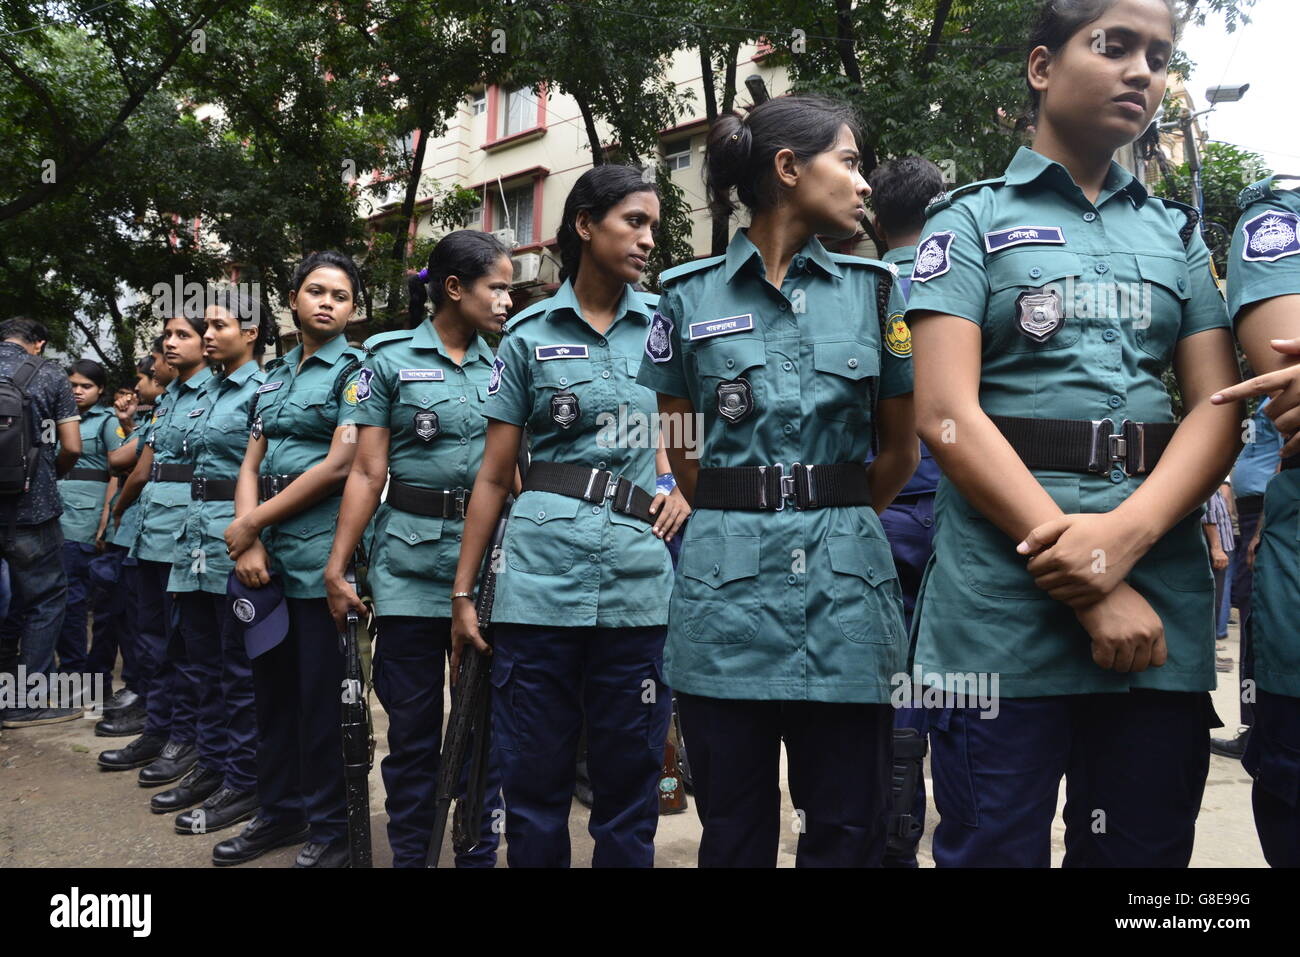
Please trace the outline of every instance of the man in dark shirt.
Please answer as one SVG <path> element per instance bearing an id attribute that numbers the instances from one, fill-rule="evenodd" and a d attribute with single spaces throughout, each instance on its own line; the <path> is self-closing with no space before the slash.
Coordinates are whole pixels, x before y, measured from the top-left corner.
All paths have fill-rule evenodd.
<path id="1" fill-rule="evenodd" d="M 44 362 L 27 387 L 41 447 L 25 493 L 0 499 L 0 556 L 8 562 L 13 604 L 23 612 L 19 649 L 19 661 L 28 679 L 8 689 L 18 707 L 8 707 L 3 713 L 3 727 L 14 728 L 72 720 L 82 716 L 81 708 L 49 707 L 63 702 L 48 700 L 31 705 L 32 676 L 50 674 L 55 645 L 65 614 L 67 585 L 61 559 L 63 537 L 58 520 L 62 510 L 56 479 L 72 468 L 81 452 L 78 411 L 66 375 L 54 362 Z M 19 318 L 0 322 L 0 376 L 12 376 L 27 357 L 41 354 L 48 336 L 41 323 Z"/>

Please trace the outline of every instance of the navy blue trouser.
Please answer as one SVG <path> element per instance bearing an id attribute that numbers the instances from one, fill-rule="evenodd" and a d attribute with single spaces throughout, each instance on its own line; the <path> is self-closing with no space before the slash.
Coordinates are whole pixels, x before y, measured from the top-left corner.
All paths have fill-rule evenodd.
<path id="1" fill-rule="evenodd" d="M 196 741 L 202 767 L 224 774 L 224 785 L 240 793 L 256 787 L 257 731 L 252 670 L 243 644 L 243 628 L 230 611 L 229 595 L 203 592 L 179 593 L 175 598 L 180 612 L 180 631 L 186 646 L 187 660 L 186 671 L 198 689 Z"/>
<path id="2" fill-rule="evenodd" d="M 689 753 L 697 809 L 703 828 L 698 857 L 699 867 L 775 867 L 783 827 L 797 834 L 796 867 L 875 867 L 881 864 L 885 846 L 885 824 L 891 778 L 893 709 L 886 704 L 718 699 L 677 692 L 683 738 Z M 787 754 L 788 786 L 797 819 L 781 822 L 780 759 L 782 741 Z"/>
<path id="3" fill-rule="evenodd" d="M 587 723 L 588 767 L 594 797 L 588 829 L 594 841 L 593 867 L 651 867 L 658 816 L 658 784 L 671 709 L 671 693 L 662 681 L 662 653 L 667 630 L 663 627 L 572 628 L 503 624 L 494 626 L 493 687 L 493 723 L 501 760 L 506 813 L 508 866 L 513 867 L 568 867 L 571 853 L 568 824 L 576 776 L 576 752 L 584 715 Z"/>
<path id="4" fill-rule="evenodd" d="M 108 543 L 103 553 L 92 559 L 90 565 L 93 615 L 91 647 L 87 659 L 87 669 L 90 673 L 103 675 L 106 690 L 111 691 L 113 672 L 119 650 L 122 658 L 122 681 L 125 686 L 139 694 L 140 684 L 136 650 L 138 573 L 136 560 L 128 558 L 127 548 Z"/>
<path id="5" fill-rule="evenodd" d="M 65 674 L 80 674 L 86 671 L 88 650 L 87 631 L 88 608 L 91 591 L 90 584 L 90 562 L 96 553 L 93 545 L 64 540 L 61 557 L 67 582 L 67 594 L 64 618 L 56 647 L 58 658 L 58 672 Z"/>
<path id="6" fill-rule="evenodd" d="M 442 743 L 445 674 L 450 642 L 450 619 L 384 616 L 377 619 L 377 638 L 373 666 L 373 682 L 376 694 L 389 717 L 388 741 L 389 754 L 380 764 L 386 792 L 387 829 L 394 867 L 425 867 L 434 817 L 434 805 Z M 479 843 L 473 850 L 456 857 L 457 867 L 494 867 L 504 821 L 499 755 L 494 746 L 487 779 Z M 461 774 L 463 788 L 469 762 Z"/>
<path id="7" fill-rule="evenodd" d="M 52 669 L 56 644 L 61 631 L 67 595 L 67 584 L 61 556 L 64 540 L 58 518 L 53 518 L 37 525 L 18 525 L 9 530 L 6 520 L 0 522 L 0 553 L 7 561 L 11 591 L 10 606 L 4 628 L 18 631 L 18 664 L 25 666 L 27 675 L 46 674 Z"/>
<path id="8" fill-rule="evenodd" d="M 285 640 L 252 661 L 258 734 L 257 769 L 260 816 L 275 822 L 309 821 L 311 842 L 328 843 L 346 839 L 347 821 L 342 750 L 341 699 L 344 664 L 338 633 L 325 598 L 287 599 L 289 623 Z"/>
<path id="9" fill-rule="evenodd" d="M 183 642 L 178 640 L 173 599 L 167 588 L 171 563 L 140 560 L 137 567 L 138 587 L 139 657 L 143 683 L 146 688 L 146 722 L 144 733 L 164 737 L 184 745 L 194 743 L 197 712 L 197 690 L 176 665 L 184 658 Z"/>
<path id="10" fill-rule="evenodd" d="M 1275 694 L 1259 688 L 1254 713 L 1255 719 L 1243 758 L 1243 765 L 1254 779 L 1252 799 L 1256 828 L 1266 861 L 1273 867 L 1300 867 L 1300 697 Z"/>
<path id="11" fill-rule="evenodd" d="M 1238 502 L 1238 514 L 1240 531 L 1228 571 L 1231 578 L 1231 602 L 1239 609 L 1239 629 L 1240 641 L 1238 671 L 1240 710 L 1240 726 L 1251 727 L 1254 721 L 1254 694 L 1244 694 L 1246 688 L 1254 687 L 1253 634 L 1250 627 L 1253 584 L 1253 571 L 1248 562 L 1249 543 L 1254 534 L 1262 515 L 1262 504 L 1250 503 L 1244 507 Z"/>
<path id="12" fill-rule="evenodd" d="M 934 494 L 914 496 L 894 503 L 879 516 L 883 528 L 890 543 L 903 598 L 905 620 L 909 633 L 922 577 L 933 550 L 934 530 Z M 920 774 L 911 812 L 914 820 L 920 823 L 921 828 L 900 853 L 886 853 L 885 866 L 917 868 L 916 851 L 924 831 L 926 808 L 926 792 L 924 776 Z M 895 715 L 895 729 L 915 729 L 924 738 L 928 731 L 928 716 L 923 708 L 898 708 Z"/>
<path id="13" fill-rule="evenodd" d="M 1208 728 L 1219 726 L 1208 693 L 1137 690 L 1126 693 L 1087 694 L 999 700 L 995 718 L 981 718 L 978 708 L 957 708 L 931 714 L 933 794 L 940 819 L 932 840 L 936 867 L 1049 867 L 1051 856 L 1051 833 L 1062 775 L 1066 780 L 1064 867 L 1186 867 L 1191 859 L 1197 818 L 1209 766 Z"/>

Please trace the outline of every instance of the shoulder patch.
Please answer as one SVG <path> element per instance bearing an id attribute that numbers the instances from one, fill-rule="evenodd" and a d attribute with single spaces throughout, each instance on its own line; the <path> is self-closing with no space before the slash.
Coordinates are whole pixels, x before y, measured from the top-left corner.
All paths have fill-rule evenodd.
<path id="1" fill-rule="evenodd" d="M 722 255 L 701 258 L 677 265 L 660 273 L 659 280 L 661 287 L 666 287 L 669 283 L 674 282 L 683 277 L 721 264 L 725 262 L 726 256 Z"/>
<path id="2" fill-rule="evenodd" d="M 501 378 L 505 365 L 504 361 L 499 355 L 494 358 L 487 387 L 487 394 L 490 396 L 498 393 L 501 383 Z"/>
<path id="3" fill-rule="evenodd" d="M 977 181 L 959 186 L 932 199 L 924 212 L 927 217 L 933 215 L 951 205 L 953 201 L 960 197 L 974 192 L 984 187 L 999 187 L 1005 184 L 1005 177 L 997 177 L 989 179 Z"/>
<path id="4" fill-rule="evenodd" d="M 913 282 L 924 282 L 946 273 L 951 266 L 949 254 L 950 247 L 955 238 L 955 233 L 950 230 L 942 230 L 931 234 L 918 245 L 917 257 L 912 275 Z"/>
<path id="5" fill-rule="evenodd" d="M 672 359 L 672 348 L 671 337 L 673 329 L 673 322 L 656 310 L 653 317 L 646 341 L 645 351 L 654 363 L 663 363 Z"/>
<path id="6" fill-rule="evenodd" d="M 1242 260 L 1253 262 L 1271 262 L 1300 253 L 1300 217 L 1294 213 L 1278 210 L 1266 210 L 1242 224 L 1243 239 Z"/>
<path id="7" fill-rule="evenodd" d="M 903 312 L 895 312 L 888 317 L 883 342 L 888 352 L 896 357 L 904 359 L 910 359 L 912 354 L 912 342 L 910 330 L 906 324 Z"/>

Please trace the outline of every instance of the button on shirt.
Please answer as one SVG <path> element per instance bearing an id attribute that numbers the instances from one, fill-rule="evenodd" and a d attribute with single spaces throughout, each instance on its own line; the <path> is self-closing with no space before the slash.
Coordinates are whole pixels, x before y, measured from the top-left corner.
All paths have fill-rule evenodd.
<path id="1" fill-rule="evenodd" d="M 105 503 L 107 482 L 65 478 L 59 481 L 59 492 L 64 506 L 60 524 L 66 541 L 87 544 L 94 543 Z M 117 434 L 120 428 L 116 416 L 108 408 L 97 404 L 82 414 L 80 425 L 82 452 L 74 467 L 79 469 L 108 470 L 107 453 L 123 443 Z"/>
<path id="2" fill-rule="evenodd" d="M 348 421 L 352 407 L 343 401 L 346 376 L 362 356 L 361 350 L 349 346 L 341 333 L 304 361 L 301 344 L 286 354 L 282 362 L 266 372 L 266 381 L 258 387 L 255 420 L 259 420 L 268 446 L 259 471 L 262 476 L 302 473 L 325 459 L 337 428 Z M 323 573 L 332 542 L 342 490 L 264 531 L 263 537 L 272 561 L 272 571 L 281 575 L 287 598 L 323 598 L 325 593 Z"/>
<path id="3" fill-rule="evenodd" d="M 649 340 L 638 381 L 660 393 L 688 398 L 702 422 L 700 467 L 862 463 L 870 448 L 873 388 L 884 399 L 912 392 L 911 361 L 883 348 L 877 298 L 881 283 L 891 283 L 890 313 L 902 311 L 903 302 L 888 268 L 876 261 L 828 253 L 814 237 L 794 258 L 779 290 L 768 281 L 761 255 L 742 229 L 735 234 L 725 255 L 665 272 L 657 324 L 667 341 Z M 665 657 L 665 678 L 674 689 L 711 697 L 780 700 L 888 702 L 891 676 L 903 669 L 907 651 L 899 586 L 889 546 L 875 511 L 864 506 L 768 512 L 703 509 L 694 512 L 685 534 L 675 579 Z M 747 412 L 726 400 L 739 390 L 753 407 Z"/>
<path id="4" fill-rule="evenodd" d="M 389 429 L 389 473 L 391 480 L 426 489 L 441 490 L 472 489 L 482 458 L 487 427 L 483 412 L 494 354 L 480 335 L 470 341 L 461 364 L 449 356 L 430 318 L 413 330 L 395 336 L 390 332 L 366 341 L 368 355 L 344 394 L 357 400 L 347 411 L 357 426 Z M 463 519 L 426 517 L 380 504 L 369 552 L 369 581 L 378 615 L 449 618 L 451 592 L 463 531 Z"/>
<path id="5" fill-rule="evenodd" d="M 45 361 L 31 379 L 27 391 L 32 400 L 36 421 L 32 423 L 35 433 L 33 440 L 40 443 L 35 466 L 29 476 L 29 490 L 16 498 L 15 525 L 37 525 L 60 516 L 63 510 L 55 473 L 56 441 L 42 442 L 51 430 L 42 425 L 51 421 L 56 426 L 68 422 L 78 421 L 80 417 L 66 374 L 53 362 Z M 0 341 L 0 376 L 12 376 L 29 355 L 19 344 Z M 0 522 L 7 523 L 13 506 L 3 502 L 0 506 Z"/>
<path id="6" fill-rule="evenodd" d="M 1152 198 L 1130 173 L 1113 163 L 1096 202 L 1091 204 L 1062 166 L 1022 147 L 1000 181 L 956 191 L 951 203 L 932 211 L 917 253 L 908 314 L 929 311 L 965 318 L 981 327 L 982 343 L 979 401 L 986 413 L 1025 417 L 1150 422 L 1174 422 L 1170 399 L 1161 381 L 1180 338 L 1227 326 L 1223 302 L 1211 275 L 1208 252 L 1196 233 L 1186 249 L 1179 233 L 1188 220 L 1184 211 Z M 968 504 L 945 477 L 938 492 L 935 551 L 918 600 L 916 664 L 938 684 L 943 673 L 999 672 L 1001 693 L 1013 697 L 1126 690 L 1130 688 L 1195 691 L 1214 688 L 1212 577 L 1197 514 L 1187 516 L 1146 553 L 1128 578 L 1163 620 L 1170 657 L 1165 666 L 1130 675 L 1103 670 L 1091 661 L 1089 638 L 1071 610 L 1036 587 L 1011 539 Z M 1114 468 L 1104 475 L 1035 470 L 1037 479 L 1065 513 L 1112 511 L 1144 480 Z M 1050 332 L 1041 343 L 1027 334 Z"/>
<path id="7" fill-rule="evenodd" d="M 583 319 L 571 283 L 566 281 L 541 309 L 515 320 L 500 346 L 484 412 L 487 417 L 526 428 L 533 461 L 559 462 L 607 470 L 654 494 L 656 444 L 652 429 L 657 409 L 656 394 L 636 382 L 651 310 L 641 294 L 627 286 L 611 325 L 602 335 Z M 608 499 L 599 505 L 549 492 L 525 491 L 513 507 L 504 544 L 506 560 L 499 574 L 493 619 L 522 624 L 563 624 L 573 627 L 623 627 L 663 625 L 667 620 L 667 601 L 671 588 L 671 562 L 666 545 L 640 519 L 610 510 Z"/>
<path id="8" fill-rule="evenodd" d="M 247 361 L 228 375 L 213 376 L 207 384 L 199 404 L 201 415 L 184 418 L 181 424 L 187 428 L 183 444 L 195 468 L 195 476 L 211 480 L 233 480 L 237 478 L 249 441 L 249 411 L 256 390 L 267 378 L 255 361 Z M 235 566 L 226 553 L 224 533 L 234 518 L 233 500 L 196 500 L 190 499 L 181 533 L 180 546 L 169 579 L 169 592 L 203 591 L 212 594 L 226 594 L 228 576 Z"/>
<path id="9" fill-rule="evenodd" d="M 190 502 L 190 482 L 149 480 L 140 494 L 140 531 L 135 553 L 138 559 L 172 564 L 176 559 L 186 511 Z M 170 383 L 164 393 L 166 412 L 149 430 L 145 441 L 153 449 L 154 463 L 182 465 L 192 464 L 186 443 L 190 418 L 198 418 L 207 406 L 205 388 L 214 375 L 208 367 L 202 367 L 183 383 L 178 377 Z"/>
<path id="10" fill-rule="evenodd" d="M 1300 638 L 1296 626 L 1296 610 L 1300 602 L 1300 469 L 1288 469 L 1268 478 L 1262 518 L 1263 528 L 1255 560 L 1250 621 L 1254 656 L 1254 675 L 1259 687 L 1271 693 L 1300 697 Z M 1246 207 L 1233 234 L 1228 283 L 1229 309 L 1235 323 L 1244 307 L 1279 296 L 1300 295 L 1300 190 L 1255 189 L 1262 195 Z M 1277 454 L 1273 452 L 1271 468 L 1277 468 Z"/>

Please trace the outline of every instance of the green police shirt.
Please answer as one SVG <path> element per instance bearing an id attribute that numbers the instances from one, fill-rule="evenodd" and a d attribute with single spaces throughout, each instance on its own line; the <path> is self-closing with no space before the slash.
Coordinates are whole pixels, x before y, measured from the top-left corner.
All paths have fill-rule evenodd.
<path id="1" fill-rule="evenodd" d="M 533 461 L 557 462 L 611 471 L 654 495 L 656 443 L 651 427 L 657 409 L 655 393 L 636 383 L 651 307 L 644 295 L 627 286 L 612 325 L 600 335 L 583 319 L 571 283 L 566 281 L 554 296 L 516 316 L 500 346 L 489 383 L 485 416 L 526 428 Z M 641 519 L 610 510 L 608 499 L 599 505 L 544 491 L 526 491 L 517 500 L 508 523 L 493 615 L 494 620 L 524 624 L 614 627 L 663 625 L 667 620 L 667 601 L 671 588 L 671 561 L 666 546 Z"/>
<path id="2" fill-rule="evenodd" d="M 389 475 L 393 481 L 432 490 L 471 490 L 483 456 L 486 425 L 483 411 L 494 354 L 480 335 L 469 344 L 461 364 L 448 355 L 430 318 L 414 329 L 381 334 L 366 341 L 367 356 L 345 393 L 357 402 L 348 411 L 357 426 L 389 429 Z M 436 518 L 399 510 L 385 503 L 379 506 L 369 550 L 369 583 L 378 615 L 449 618 L 451 592 L 463 529 L 463 516 Z"/>
<path id="3" fill-rule="evenodd" d="M 105 502 L 107 479 L 100 481 L 64 478 L 58 484 L 63 507 L 60 524 L 66 541 L 87 544 L 94 544 Z M 74 468 L 108 471 L 107 453 L 123 443 L 117 434 L 120 428 L 116 416 L 105 406 L 97 405 L 81 413 L 80 430 L 83 450 Z"/>
<path id="4" fill-rule="evenodd" d="M 247 361 L 228 375 L 212 376 L 197 407 L 202 414 L 186 417 L 182 422 L 187 428 L 183 443 L 194 466 L 196 480 L 236 480 L 247 448 L 249 433 L 249 412 L 255 391 L 267 378 L 255 361 Z M 203 500 L 190 500 L 183 524 L 178 533 L 178 549 L 169 579 L 169 590 L 173 592 L 201 591 L 212 594 L 226 594 L 228 575 L 235 566 L 226 553 L 224 533 L 234 518 L 234 500 Z"/>
<path id="5" fill-rule="evenodd" d="M 345 394 L 346 381 L 362 357 L 362 351 L 349 345 L 341 333 L 304 360 L 301 344 L 267 369 L 265 382 L 257 388 L 253 430 L 266 436 L 267 449 L 259 470 L 262 476 L 299 474 L 325 460 L 337 427 L 347 424 L 355 404 L 355 396 Z M 263 532 L 263 539 L 271 558 L 272 572 L 281 576 L 287 598 L 325 598 L 323 571 L 330 552 L 342 489 Z"/>
<path id="6" fill-rule="evenodd" d="M 809 465 L 863 462 L 871 445 L 873 394 L 886 399 L 912 392 L 910 341 L 898 337 L 892 352 L 882 337 L 882 317 L 903 308 L 890 267 L 878 261 L 830 253 L 813 237 L 793 258 L 779 290 L 768 281 L 761 255 L 742 228 L 731 239 L 726 255 L 685 264 L 662 274 L 663 294 L 648 339 L 638 381 L 660 393 L 690 399 L 697 415 L 682 430 L 698 441 L 700 468 L 802 463 Z M 717 698 L 883 703 L 889 700 L 892 676 L 903 669 L 907 652 L 900 591 L 889 545 L 874 509 L 864 506 L 766 512 L 704 509 L 694 512 L 684 537 L 672 595 L 664 677 L 674 689 Z"/>
<path id="7" fill-rule="evenodd" d="M 172 564 L 176 560 L 179 538 L 190 501 L 190 481 L 155 481 L 149 480 L 140 494 L 140 529 L 135 553 L 138 559 Z M 204 366 L 183 383 L 178 377 L 168 385 L 165 392 L 166 412 L 149 429 L 144 441 L 153 449 L 154 464 L 189 465 L 191 461 L 185 444 L 188 431 L 188 420 L 202 415 L 205 402 L 205 388 L 213 376 L 211 370 Z"/>
<path id="8" fill-rule="evenodd" d="M 125 511 L 117 527 L 112 533 L 111 540 L 113 544 L 127 549 L 133 557 L 137 554 L 140 529 L 140 495 Z M 164 396 L 160 396 L 151 410 L 137 413 L 135 417 L 135 428 L 129 436 L 124 436 L 121 445 L 134 443 L 137 461 L 149 429 L 161 419 L 164 413 Z M 129 468 L 124 474 L 129 475 Z"/>
<path id="9" fill-rule="evenodd" d="M 1210 271 L 1208 251 L 1190 223 L 1187 208 L 1152 198 L 1130 173 L 1114 163 L 1095 203 L 1090 203 L 1062 166 L 1022 147 L 1002 178 L 962 188 L 931 207 L 912 277 L 908 312 L 940 312 L 976 322 L 982 333 L 980 404 L 987 413 L 1024 417 L 1169 423 L 1175 420 L 1161 377 L 1180 338 L 1227 325 L 1224 305 Z M 1197 692 L 1214 688 L 1213 580 L 1197 513 L 1180 521 L 1141 558 L 1127 579 L 1162 618 L 1169 651 L 1167 664 L 1131 675 L 1101 669 L 1091 660 L 1090 639 L 1069 608 L 1036 587 L 1011 539 L 971 506 L 945 477 L 937 494 L 935 552 L 923 579 L 915 622 L 915 667 L 925 684 L 956 690 L 970 673 L 997 673 L 1001 694 L 1010 697 L 1125 691 L 1132 687 Z M 1034 469 L 1037 480 L 1066 514 L 1106 512 L 1120 505 L 1145 479 L 1114 468 L 1104 475 Z"/>
<path id="10" fill-rule="evenodd" d="M 1250 622 L 1254 660 L 1254 676 L 1261 690 L 1300 698 L 1300 638 L 1296 625 L 1296 609 L 1300 607 L 1300 469 L 1289 469 L 1276 474 L 1267 484 L 1262 522 L 1263 527 L 1255 561 Z M 1278 296 L 1300 295 L 1300 189 L 1274 190 L 1271 179 L 1247 188 L 1239 201 L 1244 210 L 1234 234 L 1228 262 L 1229 312 L 1236 322 L 1243 307 Z"/>

